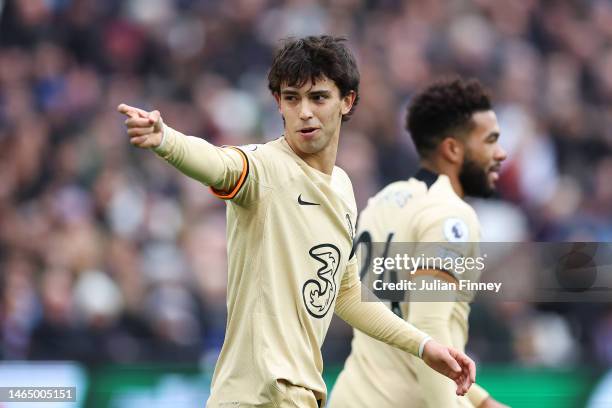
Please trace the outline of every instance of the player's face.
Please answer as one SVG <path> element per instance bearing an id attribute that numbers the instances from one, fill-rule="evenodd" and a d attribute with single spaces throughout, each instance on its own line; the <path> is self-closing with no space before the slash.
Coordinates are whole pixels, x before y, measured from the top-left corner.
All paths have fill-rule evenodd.
<path id="1" fill-rule="evenodd" d="M 467 137 L 465 143 L 466 149 L 463 164 L 459 176 L 465 194 L 477 197 L 486 197 L 491 195 L 495 191 L 496 183 L 499 178 L 499 174 L 501 163 L 506 157 L 506 153 L 501 147 L 498 142 L 500 134 L 499 126 L 496 115 L 492 110 L 475 113 L 472 117 L 475 126 Z"/>
<path id="2" fill-rule="evenodd" d="M 351 93 L 345 97 L 341 98 L 339 89 L 334 82 L 326 77 L 322 77 L 313 83 L 309 80 L 300 88 L 283 85 L 280 91 L 280 95 L 276 95 L 277 102 L 285 125 L 285 137 L 296 153 L 307 155 L 317 154 L 333 146 L 337 149 L 338 136 L 343 115 L 349 112 L 354 98 Z"/>

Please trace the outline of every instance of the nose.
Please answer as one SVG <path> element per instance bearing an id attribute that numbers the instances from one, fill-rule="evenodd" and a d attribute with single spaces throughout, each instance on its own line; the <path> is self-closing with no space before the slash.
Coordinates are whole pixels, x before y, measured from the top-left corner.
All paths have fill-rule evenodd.
<path id="1" fill-rule="evenodd" d="M 308 101 L 303 101 L 300 105 L 299 116 L 301 120 L 306 121 L 312 118 L 313 116 L 312 110 Z"/>
<path id="2" fill-rule="evenodd" d="M 497 162 L 501 162 L 503 161 L 507 158 L 507 154 L 505 150 L 501 147 L 498 147 L 495 153 L 495 160 L 499 161 Z"/>

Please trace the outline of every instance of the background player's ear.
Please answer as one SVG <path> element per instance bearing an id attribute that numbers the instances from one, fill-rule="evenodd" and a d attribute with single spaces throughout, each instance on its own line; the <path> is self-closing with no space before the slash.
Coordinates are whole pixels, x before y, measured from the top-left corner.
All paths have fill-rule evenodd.
<path id="1" fill-rule="evenodd" d="M 454 164 L 458 164 L 462 162 L 463 158 L 463 147 L 461 143 L 457 139 L 453 137 L 447 137 L 443 139 L 439 146 L 440 153 L 446 160 Z"/>

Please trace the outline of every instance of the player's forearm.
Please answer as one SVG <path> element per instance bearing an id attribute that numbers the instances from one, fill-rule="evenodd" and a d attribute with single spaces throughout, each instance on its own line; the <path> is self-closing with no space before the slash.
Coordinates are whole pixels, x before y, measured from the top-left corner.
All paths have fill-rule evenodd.
<path id="1" fill-rule="evenodd" d="M 239 153 L 229 149 L 223 149 L 215 146 L 202 139 L 191 136 L 187 136 L 164 124 L 164 134 L 162 142 L 159 146 L 153 149 L 158 155 L 186 175 L 218 190 L 227 190 L 232 188 L 239 180 L 243 167 L 243 163 Z"/>
<path id="2" fill-rule="evenodd" d="M 403 320 L 397 316 L 381 303 L 377 302 L 361 302 L 361 290 L 360 285 L 355 285 L 340 291 L 336 307 L 336 314 L 353 327 L 378 340 L 419 357 L 419 348 L 424 339 L 429 336 Z"/>

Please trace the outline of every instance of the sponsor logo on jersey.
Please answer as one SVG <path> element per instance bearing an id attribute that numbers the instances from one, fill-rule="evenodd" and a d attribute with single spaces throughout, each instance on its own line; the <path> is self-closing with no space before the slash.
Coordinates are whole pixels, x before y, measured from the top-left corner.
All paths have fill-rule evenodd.
<path id="1" fill-rule="evenodd" d="M 322 244 L 312 247 L 309 251 L 309 255 L 313 258 L 318 261 L 320 266 L 316 273 L 316 278 L 307 280 L 304 284 L 302 289 L 304 305 L 311 316 L 318 318 L 322 318 L 326 316 L 334 302 L 337 293 L 336 276 L 341 257 L 339 249 L 334 244 Z"/>

